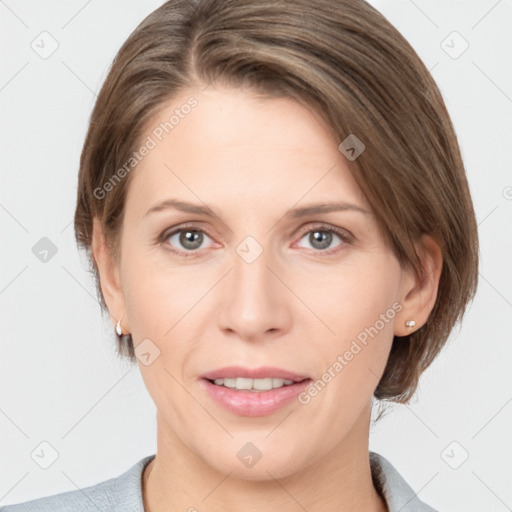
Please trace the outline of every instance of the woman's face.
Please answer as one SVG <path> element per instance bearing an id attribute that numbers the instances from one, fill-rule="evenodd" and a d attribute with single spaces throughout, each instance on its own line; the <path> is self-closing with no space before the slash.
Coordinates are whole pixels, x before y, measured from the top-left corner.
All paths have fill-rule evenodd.
<path id="1" fill-rule="evenodd" d="M 174 99 L 152 121 L 142 139 L 148 148 L 134 172 L 127 196 L 122 235 L 119 272 L 124 328 L 132 334 L 142 376 L 158 411 L 159 440 L 180 448 L 217 470 L 254 480 L 285 476 L 341 451 L 367 443 L 371 399 L 385 366 L 400 316 L 401 303 L 411 283 L 381 235 L 371 208 L 348 170 L 346 157 L 338 150 L 338 142 L 318 117 L 292 99 L 261 99 L 246 91 L 209 87 L 203 92 L 189 91 Z M 321 212 L 307 211 L 314 206 L 337 204 L 342 208 Z M 168 200 L 185 205 L 191 210 L 160 206 Z M 191 95 L 198 100 L 194 107 L 182 109 Z M 232 379 L 216 385 L 204 378 Z M 214 215 L 193 211 L 191 207 L 212 210 Z M 235 386 L 261 388 L 257 391 L 231 389 Z"/>

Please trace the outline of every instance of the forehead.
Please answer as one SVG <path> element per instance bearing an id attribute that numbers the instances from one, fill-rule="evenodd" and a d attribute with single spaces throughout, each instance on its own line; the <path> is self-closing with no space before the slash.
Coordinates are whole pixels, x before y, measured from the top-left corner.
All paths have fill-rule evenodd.
<path id="1" fill-rule="evenodd" d="M 353 200 L 364 206 L 365 199 L 350 172 L 346 159 L 338 150 L 338 142 L 330 129 L 316 113 L 291 98 L 263 98 L 248 91 L 208 87 L 205 91 L 189 90 L 167 102 L 148 123 L 142 139 L 152 147 L 137 165 L 126 200 L 136 197 L 141 208 L 150 207 L 149 203 L 164 199 L 166 194 L 185 197 L 196 202 L 198 198 L 218 204 L 235 200 L 248 206 L 271 207 L 278 200 L 293 204 L 301 198 L 327 200 Z"/>

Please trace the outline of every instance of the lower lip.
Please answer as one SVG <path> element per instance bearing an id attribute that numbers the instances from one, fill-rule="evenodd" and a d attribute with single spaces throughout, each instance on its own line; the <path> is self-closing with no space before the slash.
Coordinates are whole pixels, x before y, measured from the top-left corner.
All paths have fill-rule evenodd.
<path id="1" fill-rule="evenodd" d="M 205 379 L 201 379 L 209 395 L 220 405 L 229 411 L 237 415 L 255 417 L 269 415 L 286 406 L 310 384 L 311 379 L 267 391 L 254 392 L 247 390 L 238 390 L 216 385 Z"/>

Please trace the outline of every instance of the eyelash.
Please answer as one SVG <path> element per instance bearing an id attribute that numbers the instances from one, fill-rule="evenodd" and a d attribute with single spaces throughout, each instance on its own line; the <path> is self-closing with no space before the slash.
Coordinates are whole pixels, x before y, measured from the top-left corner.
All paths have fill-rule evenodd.
<path id="1" fill-rule="evenodd" d="M 309 249 L 317 253 L 328 256 L 337 252 L 342 249 L 343 245 L 351 243 L 351 240 L 349 234 L 330 225 L 323 224 L 319 224 L 301 231 L 299 239 L 303 238 L 303 236 L 311 232 L 318 231 L 336 234 L 342 241 L 342 244 L 332 249 L 321 250 Z M 163 244 L 166 241 L 172 236 L 185 230 L 201 232 L 211 238 L 212 238 L 207 231 L 194 224 L 185 224 L 171 231 L 167 230 L 160 235 L 158 241 Z M 172 253 L 186 258 L 191 257 L 195 257 L 199 250 L 191 251 L 179 251 L 174 249 L 169 245 L 167 244 L 166 249 Z"/>

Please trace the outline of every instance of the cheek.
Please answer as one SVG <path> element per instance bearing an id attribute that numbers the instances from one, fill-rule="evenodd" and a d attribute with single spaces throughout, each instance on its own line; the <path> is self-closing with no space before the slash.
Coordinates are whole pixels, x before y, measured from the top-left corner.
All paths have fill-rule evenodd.
<path id="1" fill-rule="evenodd" d="M 205 309 L 208 303 L 202 299 L 210 287 L 208 283 L 215 282 L 215 276 L 208 277 L 205 271 L 174 269 L 160 254 L 157 259 L 155 253 L 145 255 L 132 253 L 124 262 L 125 281 L 127 285 L 124 290 L 126 308 L 135 349 L 147 339 L 151 340 L 157 348 L 158 357 L 150 366 L 138 365 L 149 388 L 156 392 L 161 388 L 169 388 L 175 382 L 170 378 L 169 373 L 176 377 L 181 382 L 185 376 L 183 372 L 189 360 L 193 358 L 198 348 L 196 341 L 202 339 L 201 332 L 207 319 L 211 317 Z M 163 381 L 156 385 L 154 381 L 159 379 Z"/>
<path id="2" fill-rule="evenodd" d="M 401 271 L 399 263 L 393 258 L 386 254 L 372 257 L 355 258 L 335 270 L 332 266 L 327 272 L 315 274 L 315 280 L 305 276 L 296 278 L 295 289 L 299 291 L 301 297 L 305 297 L 311 310 L 324 325 L 324 337 L 330 340 L 328 346 L 340 349 L 349 341 L 362 333 L 360 338 L 364 338 L 364 332 L 376 325 L 377 330 L 385 337 L 389 337 L 393 330 L 394 316 L 400 307 L 395 305 L 398 296 Z M 305 329 L 308 317 L 303 319 Z M 375 331 L 371 330 L 375 336 Z"/>
<path id="3" fill-rule="evenodd" d="M 132 243 L 133 250 L 125 248 L 126 257 L 122 265 L 123 281 L 127 285 L 123 287 L 127 312 L 135 343 L 143 338 L 150 338 L 161 341 L 173 335 L 173 331 L 187 311 L 199 300 L 200 284 L 193 281 L 200 278 L 190 272 L 184 274 L 183 270 L 169 264 L 160 249 L 143 250 L 143 245 L 139 242 Z"/>
<path id="4" fill-rule="evenodd" d="M 185 422 L 189 404 L 189 398 L 179 383 L 184 382 L 184 371 L 190 358 L 194 356 L 196 349 L 195 340 L 199 338 L 193 330 L 201 328 L 197 320 L 201 310 L 200 297 L 205 293 L 204 286 L 197 288 L 190 276 L 153 260 L 150 255 L 146 258 L 140 256 L 125 260 L 125 277 L 129 283 L 125 290 L 125 302 L 136 353 L 139 345 L 153 347 L 150 351 L 159 354 L 147 366 L 140 359 L 138 366 L 147 389 L 159 411 L 163 412 L 168 423 L 174 425 Z M 155 345 L 143 345 L 148 338 Z"/>
<path id="5" fill-rule="evenodd" d="M 325 398 L 334 402 L 342 400 L 346 403 L 370 399 L 384 369 L 393 342 L 395 317 L 402 307 L 397 300 L 401 273 L 399 263 L 393 258 L 383 257 L 347 268 L 336 274 L 328 281 L 324 282 L 323 293 L 309 293 L 308 297 L 315 297 L 314 306 L 318 315 L 331 330 L 324 329 L 325 335 L 318 337 L 318 344 L 312 351 L 318 358 L 316 368 L 324 369 L 320 377 L 319 390 L 324 383 L 329 390 Z"/>
<path id="6" fill-rule="evenodd" d="M 130 276 L 130 285 L 125 296 L 127 314 L 130 321 L 130 327 L 135 344 L 143 338 L 159 340 L 176 322 L 177 313 L 176 308 L 177 298 L 182 291 L 178 286 L 170 287 L 171 279 L 155 281 L 151 272 L 140 271 L 132 272 Z"/>

